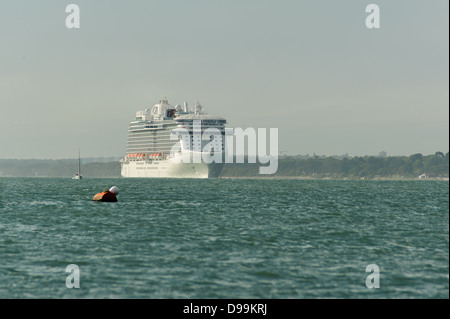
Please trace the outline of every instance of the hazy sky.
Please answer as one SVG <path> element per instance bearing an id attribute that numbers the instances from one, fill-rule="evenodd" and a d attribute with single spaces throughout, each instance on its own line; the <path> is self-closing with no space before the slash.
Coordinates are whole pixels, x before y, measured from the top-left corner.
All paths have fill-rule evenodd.
<path id="1" fill-rule="evenodd" d="M 122 1 L 0 0 L 0 158 L 75 158 L 80 147 L 83 157 L 120 156 L 125 154 L 128 123 L 134 119 L 136 111 L 155 104 L 160 99 L 166 97 L 172 105 L 199 101 L 208 113 L 226 117 L 230 127 L 279 128 L 279 150 L 288 154 L 326 154 L 373 155 L 385 150 L 390 155 L 431 154 L 449 149 L 449 7 L 448 0 L 344 1 L 288 1 L 236 0 Z M 67 29 L 65 7 L 71 3 L 79 4 L 81 14 L 81 29 Z M 380 6 L 381 29 L 366 29 L 366 6 L 372 2 Z"/>

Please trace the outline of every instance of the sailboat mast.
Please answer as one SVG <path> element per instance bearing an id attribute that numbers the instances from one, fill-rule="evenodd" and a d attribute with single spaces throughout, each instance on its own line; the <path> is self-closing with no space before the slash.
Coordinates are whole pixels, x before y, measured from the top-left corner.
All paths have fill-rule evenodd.
<path id="1" fill-rule="evenodd" d="M 80 149 L 79 151 L 79 158 L 78 167 L 79 165 L 78 170 L 78 174 L 81 175 L 81 168 L 80 161 L 81 163 L 80 153 Z"/>

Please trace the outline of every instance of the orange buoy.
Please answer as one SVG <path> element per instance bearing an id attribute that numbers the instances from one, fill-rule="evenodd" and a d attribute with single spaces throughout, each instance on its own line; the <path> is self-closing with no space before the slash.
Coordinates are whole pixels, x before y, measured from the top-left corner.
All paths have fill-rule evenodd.
<path id="1" fill-rule="evenodd" d="M 98 193 L 94 196 L 92 200 L 94 201 L 111 202 L 117 202 L 117 198 L 116 195 L 108 190 L 105 190 L 104 192 Z"/>

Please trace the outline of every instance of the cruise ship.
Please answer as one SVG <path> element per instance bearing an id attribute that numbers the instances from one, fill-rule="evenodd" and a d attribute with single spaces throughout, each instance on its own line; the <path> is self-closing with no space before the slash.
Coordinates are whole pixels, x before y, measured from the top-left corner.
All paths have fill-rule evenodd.
<path id="1" fill-rule="evenodd" d="M 136 120 L 129 124 L 126 156 L 120 160 L 121 168 L 121 175 L 125 177 L 148 178 L 214 178 L 219 176 L 223 168 L 224 162 L 225 126 L 226 120 L 220 117 L 206 114 L 200 104 L 196 102 L 193 110 L 189 110 L 188 104 L 171 106 L 165 98 L 151 108 L 136 112 Z M 214 161 L 208 160 L 214 156 Z M 204 134 L 206 129 L 209 134 Z"/>

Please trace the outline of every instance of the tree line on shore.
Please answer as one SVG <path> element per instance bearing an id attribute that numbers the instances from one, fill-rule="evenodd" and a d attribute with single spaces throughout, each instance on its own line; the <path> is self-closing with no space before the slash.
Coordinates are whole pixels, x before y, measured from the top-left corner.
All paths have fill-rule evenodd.
<path id="1" fill-rule="evenodd" d="M 78 172 L 78 159 L 52 160 L 22 159 L 23 160 L 11 159 L 0 159 L 0 176 L 9 177 L 62 177 L 66 178 L 71 177 Z M 81 165 L 81 175 L 85 177 L 120 177 L 120 166 L 119 162 L 109 162 L 105 163 L 89 163 Z"/>
<path id="2" fill-rule="evenodd" d="M 234 163 L 225 165 L 221 175 L 222 177 L 294 177 L 319 178 L 415 178 L 419 176 L 440 178 L 449 176 L 449 153 L 437 152 L 431 155 L 414 154 L 410 156 L 390 156 L 382 157 L 378 156 L 348 157 L 339 158 L 333 157 L 321 157 L 317 156 L 309 157 L 283 156 L 279 158 L 278 169 L 274 175 L 259 175 L 260 163 Z M 0 177 L 72 177 L 78 170 L 78 160 L 38 160 L 32 159 L 26 160 L 0 159 Z M 120 162 L 109 162 L 107 163 L 88 163 L 80 165 L 83 177 L 120 177 Z"/>
<path id="3" fill-rule="evenodd" d="M 410 156 L 397 156 L 383 157 L 375 156 L 353 157 L 335 158 L 337 157 L 323 157 L 315 156 L 308 158 L 302 158 L 286 156 L 279 159 L 278 171 L 272 177 L 304 177 L 327 178 L 416 178 L 420 176 L 429 177 L 449 177 L 449 153 L 436 152 L 435 154 L 425 156 L 421 154 L 414 154 Z M 236 164 L 225 165 L 222 175 L 233 177 L 244 177 L 259 176 L 259 168 L 262 164 Z"/>

